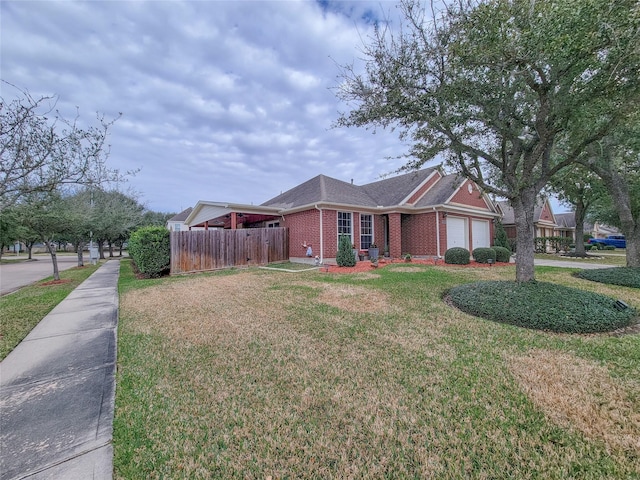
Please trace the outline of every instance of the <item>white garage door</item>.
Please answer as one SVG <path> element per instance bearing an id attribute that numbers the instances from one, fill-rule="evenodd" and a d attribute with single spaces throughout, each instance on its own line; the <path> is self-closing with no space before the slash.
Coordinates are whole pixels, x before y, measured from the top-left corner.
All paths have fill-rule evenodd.
<path id="1" fill-rule="evenodd" d="M 490 247 L 490 237 L 489 222 L 484 220 L 472 220 L 472 235 L 473 249 L 483 247 Z"/>
<path id="2" fill-rule="evenodd" d="M 453 217 L 449 216 L 447 219 L 447 249 L 454 247 L 468 248 L 467 233 L 467 220 L 464 218 Z"/>

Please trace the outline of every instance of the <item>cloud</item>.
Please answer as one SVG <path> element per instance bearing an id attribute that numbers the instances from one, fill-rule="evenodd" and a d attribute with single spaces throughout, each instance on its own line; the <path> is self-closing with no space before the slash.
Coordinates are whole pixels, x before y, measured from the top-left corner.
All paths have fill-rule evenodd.
<path id="1" fill-rule="evenodd" d="M 403 162 L 386 160 L 407 151 L 394 133 L 331 128 L 340 110 L 347 109 L 334 96 L 339 66 L 357 60 L 363 40 L 371 33 L 374 24 L 394 9 L 394 2 L 366 1 L 337 2 L 285 1 L 188 1 L 184 2 L 96 1 L 87 2 L 5 1 L 1 2 L 2 78 L 36 96 L 56 94 L 60 111 L 72 118 L 79 106 L 82 121 L 92 123 L 98 111 L 111 118 L 124 114 L 112 127 L 110 166 L 123 170 L 142 169 L 129 183 L 153 211 L 175 211 L 205 200 L 260 203 L 320 173 L 359 183 L 374 181 L 378 175 L 398 168 Z M 2 96 L 6 98 L 17 94 L 4 86 Z"/>

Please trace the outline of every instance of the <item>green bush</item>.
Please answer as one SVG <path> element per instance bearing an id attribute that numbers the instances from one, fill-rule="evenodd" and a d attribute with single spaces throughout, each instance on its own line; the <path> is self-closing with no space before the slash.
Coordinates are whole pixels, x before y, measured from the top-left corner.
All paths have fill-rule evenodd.
<path id="1" fill-rule="evenodd" d="M 498 262 L 503 262 L 507 263 L 510 261 L 511 255 L 511 251 L 507 248 L 506 248 L 499 246 L 495 246 L 491 248 L 495 251 L 496 255 L 495 259 Z"/>
<path id="2" fill-rule="evenodd" d="M 556 236 L 552 237 L 536 237 L 534 240 L 534 248 L 536 253 L 547 253 L 547 251 L 552 250 L 557 253 L 561 251 L 568 251 L 571 239 L 567 237 L 559 237 Z"/>
<path id="3" fill-rule="evenodd" d="M 636 288 L 640 288 L 640 267 L 615 267 L 613 268 L 608 268 L 583 270 L 575 274 L 577 277 L 596 282 L 608 284 L 624 286 Z"/>
<path id="4" fill-rule="evenodd" d="M 491 248 L 480 247 L 473 250 L 472 254 L 475 261 L 479 263 L 488 263 L 489 259 L 492 259 L 494 263 L 496 259 L 496 251 Z"/>
<path id="5" fill-rule="evenodd" d="M 341 235 L 339 240 L 338 251 L 336 255 L 336 261 L 339 267 L 340 266 L 352 267 L 356 265 L 356 259 L 353 253 L 353 248 L 350 237 L 345 235 Z"/>
<path id="6" fill-rule="evenodd" d="M 483 281 L 457 286 L 449 291 L 448 295 L 454 305 L 467 313 L 494 321 L 532 329 L 565 333 L 591 333 L 611 331 L 630 325 L 636 320 L 637 314 L 634 309 L 618 310 L 615 306 L 616 300 L 603 295 L 546 282 Z"/>
<path id="7" fill-rule="evenodd" d="M 158 277 L 167 273 L 170 267 L 170 233 L 165 227 L 151 226 L 141 228 L 131 234 L 128 244 L 128 251 L 138 271 L 143 275 L 148 278 Z"/>
<path id="8" fill-rule="evenodd" d="M 616 248 L 615 246 L 611 245 L 605 245 L 604 249 L 607 250 L 615 250 Z"/>
<path id="9" fill-rule="evenodd" d="M 495 236 L 494 241 L 494 245 L 506 248 L 510 248 L 509 240 L 503 225 L 501 221 L 497 220 L 495 224 L 495 228 L 494 230 Z"/>
<path id="10" fill-rule="evenodd" d="M 454 264 L 465 265 L 470 263 L 470 253 L 467 249 L 460 247 L 454 247 L 447 250 L 444 257 L 445 263 L 450 264 Z"/>

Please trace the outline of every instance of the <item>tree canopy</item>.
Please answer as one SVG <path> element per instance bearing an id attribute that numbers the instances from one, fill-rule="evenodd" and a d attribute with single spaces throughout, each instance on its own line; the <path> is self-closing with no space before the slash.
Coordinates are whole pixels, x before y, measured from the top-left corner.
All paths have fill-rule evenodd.
<path id="1" fill-rule="evenodd" d="M 536 197 L 554 175 L 574 162 L 591 145 L 603 138 L 635 110 L 640 92 L 638 39 L 639 9 L 636 1 L 603 2 L 599 0 L 492 0 L 482 1 L 464 0 L 448 5 L 441 11 L 428 10 L 416 0 L 404 0 L 399 4 L 405 21 L 395 32 L 389 25 L 380 26 L 364 49 L 366 68 L 362 74 L 353 66 L 343 66 L 338 96 L 352 105 L 354 109 L 341 115 L 336 123 L 340 126 L 376 126 L 397 128 L 402 138 L 412 142 L 405 169 L 418 168 L 428 161 L 440 158 L 476 182 L 486 191 L 508 199 L 514 208 L 517 237 L 517 281 L 533 280 L 533 215 Z"/>
<path id="2" fill-rule="evenodd" d="M 27 92 L 20 92 L 21 96 L 12 100 L 6 100 L 0 97 L 0 210 L 12 205 L 20 198 L 26 195 L 50 192 L 65 184 L 90 184 L 95 185 L 120 178 L 119 171 L 107 168 L 106 163 L 110 148 L 107 143 L 108 131 L 114 121 L 107 121 L 103 116 L 97 115 L 98 125 L 82 129 L 77 117 L 73 120 L 67 120 L 55 109 L 56 97 L 45 97 L 35 99 Z"/>

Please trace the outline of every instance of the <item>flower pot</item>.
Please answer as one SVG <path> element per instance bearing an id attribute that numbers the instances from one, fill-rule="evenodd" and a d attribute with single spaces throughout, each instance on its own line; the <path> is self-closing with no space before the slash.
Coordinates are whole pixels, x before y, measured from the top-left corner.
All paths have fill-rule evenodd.
<path id="1" fill-rule="evenodd" d="M 369 257 L 372 259 L 377 259 L 379 256 L 379 248 L 371 248 L 371 247 L 368 249 L 369 253 Z"/>

